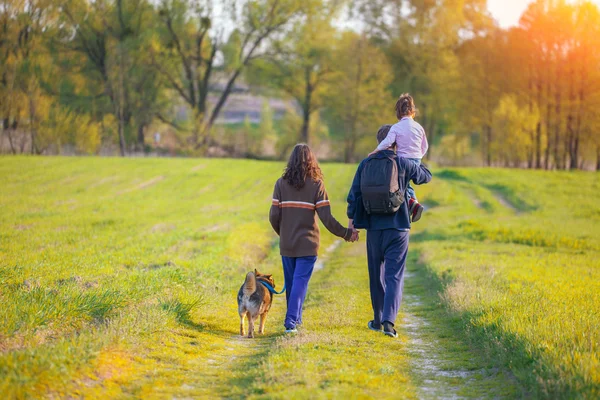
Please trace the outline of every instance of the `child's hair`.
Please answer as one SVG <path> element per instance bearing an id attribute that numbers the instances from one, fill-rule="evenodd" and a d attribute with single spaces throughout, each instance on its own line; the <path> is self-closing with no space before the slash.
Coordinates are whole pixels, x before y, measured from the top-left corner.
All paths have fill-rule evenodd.
<path id="1" fill-rule="evenodd" d="M 395 110 L 396 108 L 396 115 L 399 120 L 404 117 L 408 116 L 412 116 L 416 114 L 417 110 L 414 103 L 413 97 L 407 93 L 403 93 L 399 98 L 396 103 Z"/>
<path id="2" fill-rule="evenodd" d="M 283 174 L 283 179 L 287 181 L 292 186 L 299 190 L 304 186 L 306 179 L 311 178 L 313 181 L 318 182 L 323 180 L 323 175 L 316 158 L 309 146 L 301 143 L 296 145 L 292 151 Z"/>

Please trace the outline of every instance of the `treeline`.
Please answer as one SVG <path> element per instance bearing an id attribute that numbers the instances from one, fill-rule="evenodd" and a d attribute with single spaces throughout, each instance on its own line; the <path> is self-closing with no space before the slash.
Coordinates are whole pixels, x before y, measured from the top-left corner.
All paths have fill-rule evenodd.
<path id="1" fill-rule="evenodd" d="M 355 162 L 373 147 L 373 134 L 381 123 L 394 123 L 394 99 L 403 92 L 413 93 L 419 109 L 418 121 L 424 126 L 431 144 L 429 157 L 450 164 L 478 164 L 553 169 L 600 167 L 600 16 L 596 6 L 588 2 L 572 4 L 556 0 L 538 0 L 530 5 L 516 28 L 501 30 L 487 12 L 485 0 L 222 0 L 14 0 L 0 3 L 0 115 L 3 135 L 11 152 L 57 152 L 67 144 L 81 152 L 96 153 L 102 145 L 115 144 L 122 154 L 148 150 L 150 128 L 159 125 L 172 127 L 180 153 L 201 154 L 216 146 L 231 152 L 243 146 L 243 155 L 262 156 L 266 141 L 272 142 L 276 156 L 283 156 L 297 140 L 328 147 L 331 157 Z M 239 83 L 250 84 L 251 91 L 266 96 L 293 99 L 294 106 L 274 124 L 272 110 L 264 109 L 259 127 L 247 123 L 227 138 L 216 120 Z"/>

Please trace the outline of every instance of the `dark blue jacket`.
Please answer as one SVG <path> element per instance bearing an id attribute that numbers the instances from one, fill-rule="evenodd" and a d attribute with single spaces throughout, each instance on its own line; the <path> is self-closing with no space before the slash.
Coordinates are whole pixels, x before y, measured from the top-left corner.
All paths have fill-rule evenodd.
<path id="1" fill-rule="evenodd" d="M 406 188 L 411 180 L 418 185 L 430 182 L 432 176 L 428 168 L 423 165 L 418 165 L 413 161 L 395 157 L 395 153 L 391 150 L 385 150 L 374 154 L 371 157 L 383 158 L 391 155 L 396 158 L 398 165 L 398 169 L 399 187 L 401 192 L 405 193 L 405 199 L 400 208 L 395 214 L 385 215 L 368 215 L 363 205 L 360 187 L 362 170 L 364 167 L 365 159 L 360 163 L 356 172 L 347 200 L 348 204 L 347 213 L 348 218 L 354 220 L 354 225 L 356 229 L 379 230 L 388 229 L 409 230 L 411 226 L 408 209 L 408 197 L 406 193 Z"/>

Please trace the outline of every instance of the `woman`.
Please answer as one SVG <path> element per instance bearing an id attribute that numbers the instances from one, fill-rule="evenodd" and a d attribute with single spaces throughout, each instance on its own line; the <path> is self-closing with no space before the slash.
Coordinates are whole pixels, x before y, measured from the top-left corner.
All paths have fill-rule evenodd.
<path id="1" fill-rule="evenodd" d="M 332 215 L 327 193 L 324 186 L 322 173 L 315 156 L 307 144 L 297 144 L 294 148 L 281 178 L 276 182 L 269 217 L 271 225 L 280 238 L 280 252 L 282 259 L 286 289 L 287 311 L 284 324 L 287 333 L 296 332 L 296 327 L 302 323 L 302 308 L 308 285 L 318 254 L 320 233 L 316 218 L 316 213 L 327 229 L 332 233 L 348 241 L 358 240 L 358 234 L 355 230 L 343 227 Z"/>

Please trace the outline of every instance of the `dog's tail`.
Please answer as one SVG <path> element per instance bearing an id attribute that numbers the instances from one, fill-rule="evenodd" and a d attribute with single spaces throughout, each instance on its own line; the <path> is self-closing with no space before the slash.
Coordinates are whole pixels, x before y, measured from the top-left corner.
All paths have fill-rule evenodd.
<path id="1" fill-rule="evenodd" d="M 248 297 L 253 294 L 256 290 L 256 278 L 254 273 L 253 272 L 249 272 L 246 276 L 246 278 L 243 287 L 243 296 Z"/>

